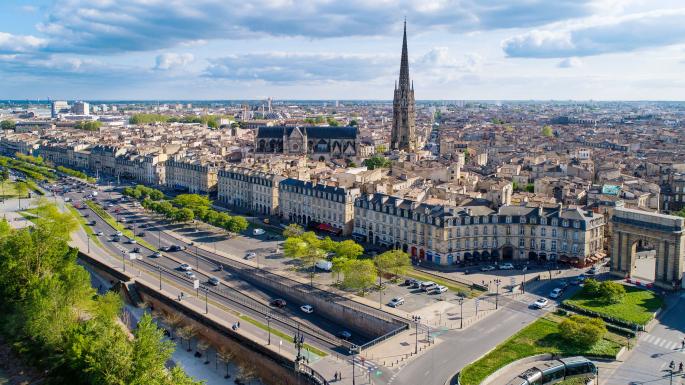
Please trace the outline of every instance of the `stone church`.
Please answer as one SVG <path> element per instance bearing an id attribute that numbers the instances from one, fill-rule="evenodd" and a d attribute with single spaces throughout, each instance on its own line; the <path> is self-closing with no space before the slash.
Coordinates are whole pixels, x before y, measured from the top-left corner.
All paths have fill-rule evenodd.
<path id="1" fill-rule="evenodd" d="M 274 126 L 268 127 L 258 127 L 255 137 L 255 155 L 277 154 L 290 155 L 308 155 L 313 159 L 319 161 L 338 158 L 356 157 L 358 145 L 357 139 L 358 133 L 357 127 L 350 126 L 344 127 L 324 127 Z"/>

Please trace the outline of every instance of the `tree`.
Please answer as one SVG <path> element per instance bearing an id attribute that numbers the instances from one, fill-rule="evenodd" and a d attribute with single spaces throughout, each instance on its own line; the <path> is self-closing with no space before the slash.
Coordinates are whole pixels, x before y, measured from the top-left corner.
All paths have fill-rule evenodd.
<path id="1" fill-rule="evenodd" d="M 191 348 L 192 337 L 193 339 L 197 333 L 197 329 L 194 325 L 190 324 L 182 327 L 178 330 L 178 334 L 180 338 L 187 341 L 188 342 L 188 346 L 187 350 L 189 353 L 192 349 Z"/>
<path id="2" fill-rule="evenodd" d="M 364 251 L 363 247 L 354 241 L 352 240 L 343 240 L 345 241 L 338 242 L 334 250 L 332 250 L 337 256 L 349 259 L 355 259 L 362 255 Z"/>
<path id="3" fill-rule="evenodd" d="M 365 166 L 371 170 L 378 168 L 389 168 L 391 165 L 391 161 L 380 155 L 373 155 L 373 156 L 369 158 L 364 160 L 363 163 Z"/>
<path id="4" fill-rule="evenodd" d="M 167 360 L 171 358 L 175 347 L 173 342 L 165 340 L 163 333 L 154 323 L 149 313 L 145 313 L 140 320 L 134 332 L 135 337 L 133 344 L 130 377 L 129 383 L 136 384 L 153 384 L 167 376 L 165 364 Z"/>
<path id="5" fill-rule="evenodd" d="M 343 271 L 344 273 L 343 286 L 349 289 L 365 292 L 364 291 L 374 283 L 377 277 L 376 270 L 372 261 L 370 260 L 350 260 L 345 266 Z"/>
<path id="6" fill-rule="evenodd" d="M 16 128 L 16 124 L 14 121 L 10 120 L 2 120 L 0 123 L 0 129 L 5 130 L 13 130 Z"/>
<path id="7" fill-rule="evenodd" d="M 549 137 L 553 136 L 553 131 L 551 126 L 547 125 L 546 125 L 542 128 L 541 133 L 541 135 L 545 137 Z"/>
<path id="8" fill-rule="evenodd" d="M 587 295 L 591 297 L 595 297 L 599 295 L 600 291 L 600 284 L 597 280 L 592 278 L 589 278 L 585 280 L 583 287 L 583 292 Z"/>
<path id="9" fill-rule="evenodd" d="M 358 122 L 357 121 L 353 119 L 353 120 L 350 121 L 349 126 L 356 127 L 358 126 Z"/>
<path id="10" fill-rule="evenodd" d="M 283 231 L 283 236 L 287 238 L 294 237 L 298 237 L 304 232 L 303 227 L 295 223 L 290 223 Z"/>
<path id="11" fill-rule="evenodd" d="M 232 217 L 231 218 L 231 222 L 229 227 L 228 230 L 234 233 L 238 233 L 243 231 L 247 229 L 249 226 L 249 224 L 245 218 L 241 216 L 234 216 Z"/>
<path id="12" fill-rule="evenodd" d="M 175 337 L 174 334 L 181 325 L 183 320 L 182 316 L 176 312 L 165 312 L 163 316 L 164 323 L 168 326 L 171 340 L 174 340 Z"/>
<path id="13" fill-rule="evenodd" d="M 7 169 L 5 168 L 3 168 L 1 172 L 0 170 L 0 185 L 2 189 L 2 193 L 3 199 L 5 194 L 4 190 L 4 186 L 6 181 L 9 180 L 9 173 Z"/>
<path id="14" fill-rule="evenodd" d="M 332 272 L 337 274 L 337 279 L 336 279 L 339 283 L 340 279 L 340 275 L 345 269 L 350 260 L 351 259 L 349 259 L 345 257 L 334 257 L 332 260 Z"/>
<path id="15" fill-rule="evenodd" d="M 196 344 L 196 348 L 200 356 L 205 355 L 205 360 L 204 364 L 209 364 L 209 357 L 208 350 L 210 346 L 210 342 L 203 338 L 200 338 Z"/>
<path id="16" fill-rule="evenodd" d="M 188 208 L 192 210 L 202 207 L 207 207 L 211 206 L 211 202 L 207 196 L 196 194 L 180 194 L 174 198 L 172 202 L 175 206 L 183 208 Z"/>
<path id="17" fill-rule="evenodd" d="M 194 218 L 194 213 L 191 209 L 187 208 L 178 209 L 175 213 L 174 219 L 178 222 L 189 222 L 193 220 Z"/>
<path id="18" fill-rule="evenodd" d="M 579 315 L 571 315 L 559 324 L 560 337 L 572 344 L 579 347 L 588 348 L 596 344 L 606 334 L 607 330 L 604 321 L 600 318 L 592 318 Z"/>
<path id="19" fill-rule="evenodd" d="M 223 345 L 218 347 L 216 354 L 217 359 L 220 360 L 225 363 L 226 367 L 226 373 L 225 378 L 229 378 L 230 377 L 229 370 L 229 365 L 235 356 L 232 351 L 225 346 L 224 347 Z"/>
<path id="20" fill-rule="evenodd" d="M 625 297 L 626 293 L 625 287 L 621 284 L 616 282 L 610 281 L 602 281 L 599 286 L 599 294 L 603 300 L 609 303 L 618 303 L 622 302 Z"/>

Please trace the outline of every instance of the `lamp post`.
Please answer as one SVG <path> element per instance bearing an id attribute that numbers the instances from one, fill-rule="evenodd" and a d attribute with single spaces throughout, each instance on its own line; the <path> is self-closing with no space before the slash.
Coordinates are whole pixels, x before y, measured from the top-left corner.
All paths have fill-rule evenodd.
<path id="1" fill-rule="evenodd" d="M 122 251 L 122 255 L 123 269 L 124 273 L 126 270 L 126 266 L 125 259 L 126 261 L 125 255 L 125 251 Z"/>
<path id="2" fill-rule="evenodd" d="M 161 231 L 158 227 L 158 249 L 161 249 Z"/>
<path id="3" fill-rule="evenodd" d="M 499 287 L 501 283 L 501 280 L 498 278 L 494 280 L 494 281 L 496 285 L 496 311 L 498 308 L 498 301 L 499 291 Z"/>
<path id="4" fill-rule="evenodd" d="M 161 292 L 162 288 L 162 269 L 161 265 L 158 264 L 157 266 L 159 274 L 159 289 Z"/>
<path id="5" fill-rule="evenodd" d="M 301 349 L 304 344 L 304 335 L 300 333 L 299 326 L 299 322 L 298 324 L 298 329 L 296 333 L 293 338 L 293 343 L 294 343 L 297 350 L 296 363 L 300 364 L 299 363 L 301 359 L 302 361 Z"/>
<path id="6" fill-rule="evenodd" d="M 418 352 L 418 336 L 419 332 L 418 328 L 421 318 L 422 317 L 418 316 L 414 315 L 413 317 L 412 315 L 412 319 L 415 324 L 416 334 L 415 332 L 416 337 L 415 348 L 415 353 L 413 354 L 417 354 Z"/>
<path id="7" fill-rule="evenodd" d="M 270 329 L 270 325 L 271 313 L 267 313 L 265 317 L 267 322 L 268 334 L 267 346 L 268 345 L 270 345 L 271 337 Z"/>
<path id="8" fill-rule="evenodd" d="M 524 266 L 523 271 L 523 280 L 521 285 L 522 293 L 525 294 L 525 288 L 526 278 L 526 274 L 527 266 Z"/>
<path id="9" fill-rule="evenodd" d="M 355 370 L 355 358 L 359 348 L 357 345 L 352 345 L 350 348 L 350 352 L 352 355 L 352 385 L 356 385 Z"/>
<path id="10" fill-rule="evenodd" d="M 458 302 L 460 306 L 460 329 L 463 329 L 463 307 L 464 297 L 459 295 Z"/>
<path id="11" fill-rule="evenodd" d="M 87 234 L 86 233 L 87 237 L 87 251 L 89 255 L 90 253 L 90 236 Z"/>
<path id="12" fill-rule="evenodd" d="M 208 296 L 209 288 L 207 287 L 203 287 L 203 289 L 205 293 L 205 314 L 208 314 Z"/>

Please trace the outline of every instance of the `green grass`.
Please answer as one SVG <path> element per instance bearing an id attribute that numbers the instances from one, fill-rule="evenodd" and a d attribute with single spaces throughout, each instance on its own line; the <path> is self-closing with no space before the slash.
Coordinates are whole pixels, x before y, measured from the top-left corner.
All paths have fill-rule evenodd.
<path id="1" fill-rule="evenodd" d="M 92 201 L 88 200 L 84 200 L 85 203 L 108 224 L 117 230 L 122 232 L 122 234 L 130 239 L 134 239 L 143 246 L 152 250 L 156 250 L 158 249 L 143 239 L 139 237 L 134 235 L 132 231 L 127 229 L 121 224 L 116 221 L 109 213 L 96 203 Z"/>
<path id="2" fill-rule="evenodd" d="M 72 215 L 77 220 L 88 236 L 95 244 L 104 249 L 104 247 L 99 238 L 95 233 L 92 228 L 88 225 L 86 220 L 71 204 L 66 204 L 66 206 Z"/>
<path id="3" fill-rule="evenodd" d="M 412 268 L 403 275 L 405 275 L 411 278 L 424 281 L 430 281 L 434 282 L 439 285 L 445 286 L 450 290 L 460 293 L 462 293 L 468 297 L 477 297 L 481 295 L 484 291 L 477 289 L 472 289 L 466 285 L 456 282 L 447 280 L 415 270 Z"/>
<path id="4" fill-rule="evenodd" d="M 586 385 L 586 380 L 591 377 L 587 376 L 589 377 L 578 377 L 565 380 L 557 383 L 557 385 Z"/>
<path id="5" fill-rule="evenodd" d="M 663 304 L 663 300 L 651 291 L 625 285 L 626 295 L 623 301 L 617 304 L 609 304 L 599 299 L 590 297 L 586 295 L 581 291 L 568 300 L 564 301 L 566 304 L 573 305 L 589 310 L 608 317 L 619 319 L 626 322 L 644 325 L 654 318 L 654 314 Z"/>
<path id="6" fill-rule="evenodd" d="M 15 182 L 9 181 L 11 180 L 5 180 L 7 181 L 3 181 L 1 185 L 2 187 L 0 190 L 0 195 L 6 198 L 13 197 L 17 196 L 17 192 L 15 186 Z"/>
<path id="7" fill-rule="evenodd" d="M 263 330 L 267 331 L 269 330 L 268 326 L 248 316 L 244 315 L 240 315 L 240 318 L 258 327 Z M 292 341 L 293 336 L 287 334 L 279 330 L 275 329 L 271 326 L 271 335 L 277 336 L 286 341 Z M 326 353 L 308 344 L 304 344 L 304 348 L 308 349 L 312 353 L 322 357 L 328 356 Z"/>
<path id="8" fill-rule="evenodd" d="M 563 356 L 583 355 L 611 357 L 617 354 L 622 345 L 614 341 L 603 339 L 589 349 L 578 348 L 570 345 L 560 338 L 557 322 L 547 318 L 541 318 L 526 327 L 498 346 L 492 351 L 477 361 L 469 365 L 462 370 L 460 376 L 460 382 L 464 385 L 478 385 L 488 376 L 500 368 L 514 361 L 533 355 L 548 353 L 559 354 Z"/>

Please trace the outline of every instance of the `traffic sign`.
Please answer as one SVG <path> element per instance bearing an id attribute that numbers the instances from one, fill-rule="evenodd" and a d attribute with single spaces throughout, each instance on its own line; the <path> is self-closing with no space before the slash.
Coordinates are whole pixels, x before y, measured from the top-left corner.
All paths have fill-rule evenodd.
<path id="1" fill-rule="evenodd" d="M 193 288 L 195 289 L 199 289 L 200 283 L 200 281 L 196 279 L 193 282 Z"/>

